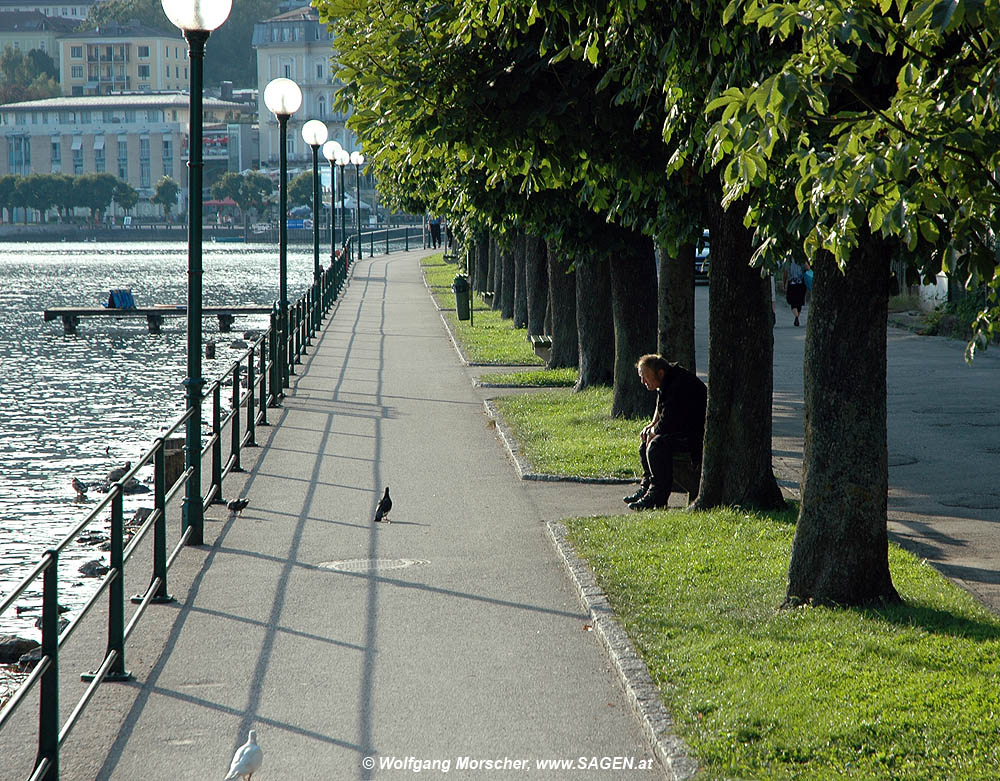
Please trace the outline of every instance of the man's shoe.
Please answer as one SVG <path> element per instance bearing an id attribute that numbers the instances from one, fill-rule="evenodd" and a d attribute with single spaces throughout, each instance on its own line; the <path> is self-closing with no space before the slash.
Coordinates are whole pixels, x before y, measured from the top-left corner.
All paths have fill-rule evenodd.
<path id="1" fill-rule="evenodd" d="M 642 498 L 629 504 L 629 509 L 636 510 L 655 509 L 667 507 L 669 495 L 652 488 L 645 493 Z"/>
<path id="2" fill-rule="evenodd" d="M 627 505 L 637 501 L 643 497 L 647 491 L 650 484 L 648 480 L 644 479 L 640 484 L 637 491 L 629 496 L 623 497 L 623 500 Z"/>

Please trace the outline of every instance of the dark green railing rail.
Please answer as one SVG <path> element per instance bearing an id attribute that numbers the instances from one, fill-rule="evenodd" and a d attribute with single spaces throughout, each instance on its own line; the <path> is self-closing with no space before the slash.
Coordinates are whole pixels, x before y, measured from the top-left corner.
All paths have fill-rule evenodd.
<path id="1" fill-rule="evenodd" d="M 39 686 L 38 747 L 31 781 L 58 781 L 60 749 L 103 681 L 130 681 L 125 659 L 127 640 L 150 604 L 172 602 L 166 583 L 169 569 L 193 533 L 193 526 L 184 530 L 173 549 L 167 553 L 167 506 L 185 487 L 194 469 L 185 469 L 171 487 L 166 485 L 166 441 L 183 427 L 192 413 L 188 410 L 177 418 L 128 472 L 111 487 L 107 496 L 54 547 L 46 551 L 37 564 L 0 602 L 0 615 L 7 611 L 37 579 L 42 578 L 41 658 L 0 711 L 1 730 L 35 686 Z M 289 310 L 288 343 L 284 351 L 277 350 L 277 309 L 272 310 L 270 326 L 205 393 L 212 400 L 211 429 L 200 455 L 211 455 L 211 484 L 203 500 L 205 508 L 224 501 L 223 484 L 229 473 L 241 471 L 241 450 L 256 445 L 256 427 L 267 424 L 268 407 L 279 407 L 284 395 L 284 384 L 277 356 L 287 356 L 286 374 L 292 372 L 345 286 L 353 259 L 350 242 L 342 260 L 321 271 L 320 279 Z M 93 595 L 63 631 L 59 632 L 58 570 L 61 553 L 90 525 L 98 521 L 111 508 L 110 568 Z M 80 674 L 89 685 L 64 723 L 60 724 L 59 696 L 60 650 L 106 591 L 108 602 L 106 653 L 96 670 Z M 152 462 L 154 470 L 154 508 L 129 541 L 125 542 L 123 505 L 124 487 L 141 468 Z M 150 582 L 145 591 L 129 599 L 137 606 L 126 624 L 124 584 L 125 566 L 141 566 L 131 558 L 151 529 L 153 536 Z M 223 386 L 232 383 L 228 412 L 223 411 Z M 228 459 L 223 461 L 223 439 L 226 426 L 230 428 Z M 246 376 L 245 393 L 240 390 L 244 372 Z"/>

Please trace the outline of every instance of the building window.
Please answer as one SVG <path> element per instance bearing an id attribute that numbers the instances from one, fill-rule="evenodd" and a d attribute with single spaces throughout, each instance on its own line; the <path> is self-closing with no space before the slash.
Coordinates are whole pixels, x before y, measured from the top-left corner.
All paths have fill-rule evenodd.
<path id="1" fill-rule="evenodd" d="M 125 110 L 125 123 L 136 123 L 136 110 Z"/>
<path id="2" fill-rule="evenodd" d="M 284 73 L 284 77 L 286 78 L 290 78 L 292 77 L 291 70 L 291 66 L 287 64 L 283 66 Z"/>
<path id="3" fill-rule="evenodd" d="M 71 67 L 71 78 L 76 79 L 82 79 L 84 75 L 84 69 L 82 65 L 79 66 L 75 65 Z"/>
<path id="4" fill-rule="evenodd" d="M 95 148 L 95 171 L 98 173 L 104 173 L 106 170 L 106 162 L 104 146 L 103 145 L 98 149 Z"/>
<path id="5" fill-rule="evenodd" d="M 81 124 L 91 124 L 91 111 L 82 111 L 80 114 L 80 120 Z"/>
<path id="6" fill-rule="evenodd" d="M 51 143 L 51 160 L 53 164 L 57 164 L 61 163 L 61 146 L 59 140 L 53 140 Z"/>
<path id="7" fill-rule="evenodd" d="M 138 67 L 138 76 L 140 79 L 147 80 L 150 78 L 150 66 L 139 64 Z"/>
<path id="8" fill-rule="evenodd" d="M 162 121 L 163 117 L 161 111 L 157 109 L 147 109 L 146 112 L 146 122 L 158 122 Z"/>
<path id="9" fill-rule="evenodd" d="M 128 173 L 128 155 L 127 140 L 119 139 L 117 143 L 118 175 L 120 179 L 127 181 Z"/>
<path id="10" fill-rule="evenodd" d="M 324 97 L 320 96 L 317 101 L 317 111 L 318 115 L 321 119 L 326 117 L 326 103 Z"/>
<path id="11" fill-rule="evenodd" d="M 81 175 L 83 172 L 83 155 L 82 148 L 73 149 L 73 171 L 75 175 Z"/>
<path id="12" fill-rule="evenodd" d="M 137 46 L 137 53 L 139 58 L 148 58 L 150 55 L 150 50 L 149 46 Z"/>
<path id="13" fill-rule="evenodd" d="M 162 153 L 163 161 L 163 165 L 164 175 L 173 176 L 173 146 L 172 141 L 168 138 L 163 138 L 163 145 Z"/>
<path id="14" fill-rule="evenodd" d="M 150 163 L 150 141 L 148 137 L 140 138 L 140 186 L 147 189 L 151 186 Z"/>
<path id="15" fill-rule="evenodd" d="M 324 68 L 323 64 L 319 63 L 316 66 L 316 79 L 322 80 L 324 76 Z"/>
<path id="16" fill-rule="evenodd" d="M 76 59 L 82 59 L 83 55 L 83 46 L 71 46 L 71 58 Z"/>
<path id="17" fill-rule="evenodd" d="M 26 175 L 30 173 L 30 139 L 26 136 L 16 136 L 8 139 L 8 161 L 9 173 L 17 175 Z"/>

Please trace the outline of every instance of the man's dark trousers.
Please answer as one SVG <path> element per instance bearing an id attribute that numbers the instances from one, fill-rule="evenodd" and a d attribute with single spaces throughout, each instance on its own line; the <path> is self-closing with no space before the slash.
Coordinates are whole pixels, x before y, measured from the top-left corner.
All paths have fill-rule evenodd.
<path id="1" fill-rule="evenodd" d="M 639 451 L 640 461 L 643 468 L 644 478 L 650 480 L 656 491 L 665 497 L 673 490 L 673 457 L 675 453 L 690 452 L 690 447 L 687 443 L 663 436 L 653 436 L 644 444 L 640 444 Z"/>

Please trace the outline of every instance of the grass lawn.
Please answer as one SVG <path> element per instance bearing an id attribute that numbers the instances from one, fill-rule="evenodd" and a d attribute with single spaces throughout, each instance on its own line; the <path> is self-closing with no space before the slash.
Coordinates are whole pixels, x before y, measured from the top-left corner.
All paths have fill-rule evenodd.
<path id="1" fill-rule="evenodd" d="M 794 779 L 983 779 L 1000 777 L 1000 620 L 918 558 L 894 546 L 889 557 L 894 581 L 906 604 L 877 610 L 841 610 L 807 607 L 781 611 L 795 512 L 769 515 L 723 510 L 704 513 L 668 511 L 568 521 L 575 549 L 586 558 L 659 687 L 665 702 L 708 778 Z"/>
<path id="2" fill-rule="evenodd" d="M 506 373 L 484 374 L 479 377 L 480 382 L 487 385 L 537 387 L 574 387 L 578 374 L 577 369 L 545 369 Z"/>
<path id="3" fill-rule="evenodd" d="M 637 451 L 639 432 L 648 421 L 614 419 L 610 417 L 612 388 L 590 388 L 579 393 L 560 390 L 496 398 L 494 402 L 518 443 L 521 454 L 537 472 L 587 477 L 614 477 L 639 479 L 639 467 Z"/>
<path id="4" fill-rule="evenodd" d="M 450 289 L 454 279 L 461 269 L 456 263 L 444 263 L 443 255 L 439 253 L 427 257 L 421 260 L 421 266 L 426 278 L 426 282 L 438 306 L 445 309 L 454 309 L 456 305 L 454 292 Z M 472 301 L 476 312 L 488 309 L 487 305 L 474 295 Z"/>

